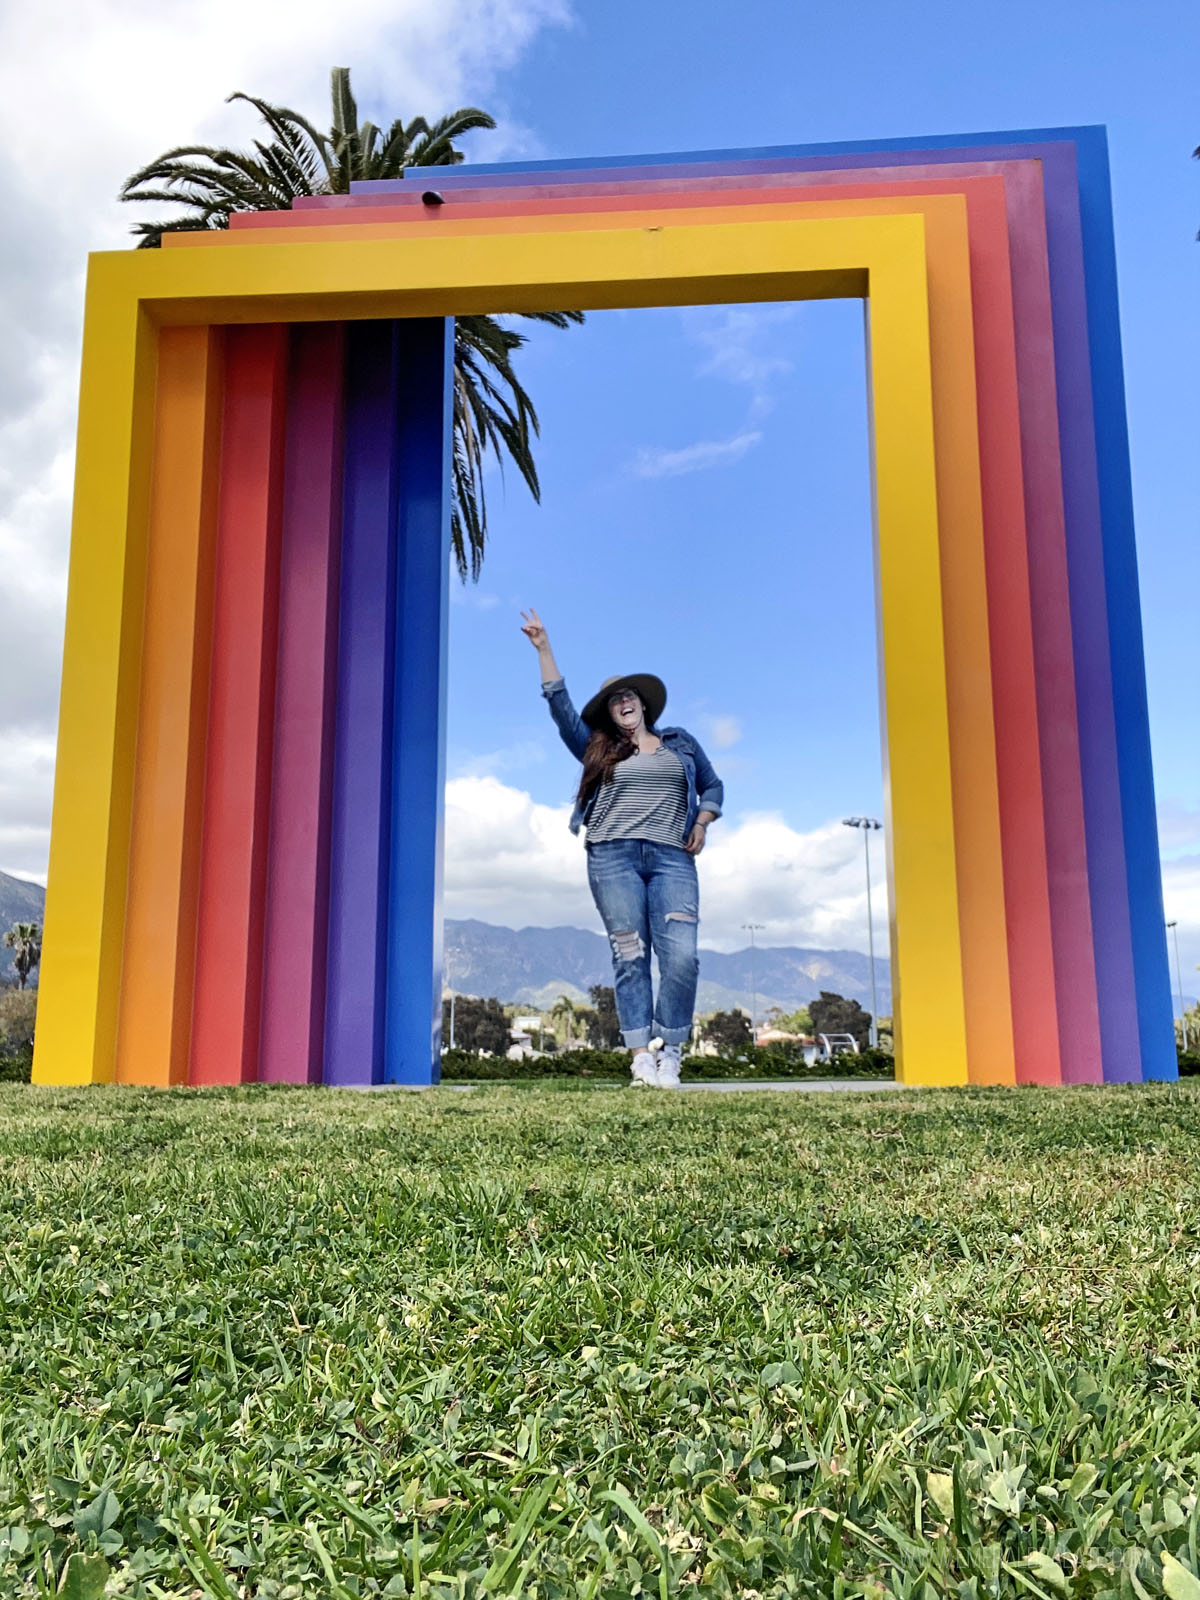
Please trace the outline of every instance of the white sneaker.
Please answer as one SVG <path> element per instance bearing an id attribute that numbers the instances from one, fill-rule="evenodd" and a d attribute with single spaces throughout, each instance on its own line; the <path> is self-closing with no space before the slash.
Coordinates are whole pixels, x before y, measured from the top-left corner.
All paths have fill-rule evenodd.
<path id="1" fill-rule="evenodd" d="M 658 1055 L 656 1082 L 660 1088 L 680 1088 L 681 1048 L 676 1045 L 664 1045 Z"/>
<path id="2" fill-rule="evenodd" d="M 631 1064 L 631 1087 L 645 1086 L 657 1087 L 660 1081 L 657 1073 L 655 1057 L 648 1049 L 641 1049 L 634 1053 Z"/>

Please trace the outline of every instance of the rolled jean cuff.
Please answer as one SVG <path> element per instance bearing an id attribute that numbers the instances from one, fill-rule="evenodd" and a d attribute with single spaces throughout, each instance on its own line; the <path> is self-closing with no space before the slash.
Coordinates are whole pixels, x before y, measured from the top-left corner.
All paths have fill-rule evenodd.
<path id="1" fill-rule="evenodd" d="M 643 1049 L 647 1047 L 652 1036 L 652 1030 L 648 1027 L 629 1030 L 622 1030 L 622 1038 L 626 1047 L 634 1050 Z"/>
<path id="2" fill-rule="evenodd" d="M 692 1030 L 690 1022 L 686 1027 L 669 1028 L 655 1022 L 654 1029 L 654 1035 L 662 1039 L 665 1045 L 682 1045 L 687 1042 Z"/>

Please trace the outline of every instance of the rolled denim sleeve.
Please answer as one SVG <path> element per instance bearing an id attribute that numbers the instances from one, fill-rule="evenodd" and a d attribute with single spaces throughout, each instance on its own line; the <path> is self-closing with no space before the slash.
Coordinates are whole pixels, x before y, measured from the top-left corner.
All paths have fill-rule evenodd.
<path id="1" fill-rule="evenodd" d="M 573 704 L 565 685 L 565 681 L 561 678 L 541 685 L 542 693 L 547 700 L 552 718 L 563 742 L 577 759 L 582 760 L 592 731 L 581 719 Z"/>
<path id="2" fill-rule="evenodd" d="M 693 739 L 698 809 L 710 811 L 717 817 L 721 816 L 724 794 L 723 784 L 701 746 Z"/>

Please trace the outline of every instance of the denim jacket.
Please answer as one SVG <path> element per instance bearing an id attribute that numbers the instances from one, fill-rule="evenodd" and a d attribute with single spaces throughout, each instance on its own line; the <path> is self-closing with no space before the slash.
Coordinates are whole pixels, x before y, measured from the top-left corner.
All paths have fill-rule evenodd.
<path id="1" fill-rule="evenodd" d="M 723 798 L 723 785 L 698 741 L 683 728 L 670 727 L 654 730 L 664 745 L 676 755 L 684 769 L 688 787 L 688 809 L 684 832 L 685 840 L 690 834 L 700 810 L 707 810 L 720 817 Z M 582 761 L 592 730 L 582 721 L 571 700 L 562 678 L 542 685 L 542 692 L 548 701 L 551 714 L 563 742 L 575 757 Z M 571 832 L 576 833 L 586 824 L 596 798 L 596 789 L 583 802 L 577 800 L 570 823 Z"/>

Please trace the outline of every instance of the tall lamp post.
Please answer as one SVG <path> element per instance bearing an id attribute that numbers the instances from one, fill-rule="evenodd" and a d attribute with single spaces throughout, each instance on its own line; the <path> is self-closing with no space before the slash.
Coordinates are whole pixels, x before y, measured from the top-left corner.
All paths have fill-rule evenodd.
<path id="1" fill-rule="evenodd" d="M 868 1040 L 873 1049 L 878 1041 L 876 984 L 869 854 L 869 841 L 872 831 L 881 831 L 882 825 L 878 820 L 865 817 L 852 817 L 843 820 L 843 825 L 862 831 L 864 842 L 864 856 L 866 871 L 869 952 L 871 983 L 872 1013 Z"/>
<path id="2" fill-rule="evenodd" d="M 449 1036 L 449 1050 L 455 1050 L 455 994 L 450 977 L 451 956 L 448 950 L 444 953 L 445 975 L 445 981 L 450 987 Z"/>
<path id="3" fill-rule="evenodd" d="M 1188 1037 L 1186 1015 L 1184 1003 L 1178 947 L 1177 928 L 1177 922 L 1173 920 L 1166 923 L 1166 927 L 1172 931 L 1174 948 L 1178 997 L 1180 1010 L 1180 1020 L 1183 1050 L 1188 1051 Z"/>
<path id="4" fill-rule="evenodd" d="M 751 964 L 752 998 L 751 1016 L 752 1030 L 752 1043 L 757 1046 L 756 1004 L 757 1000 L 755 958 L 755 932 L 764 930 L 764 925 L 752 923 L 742 924 L 743 929 L 750 932 L 751 938 Z"/>

